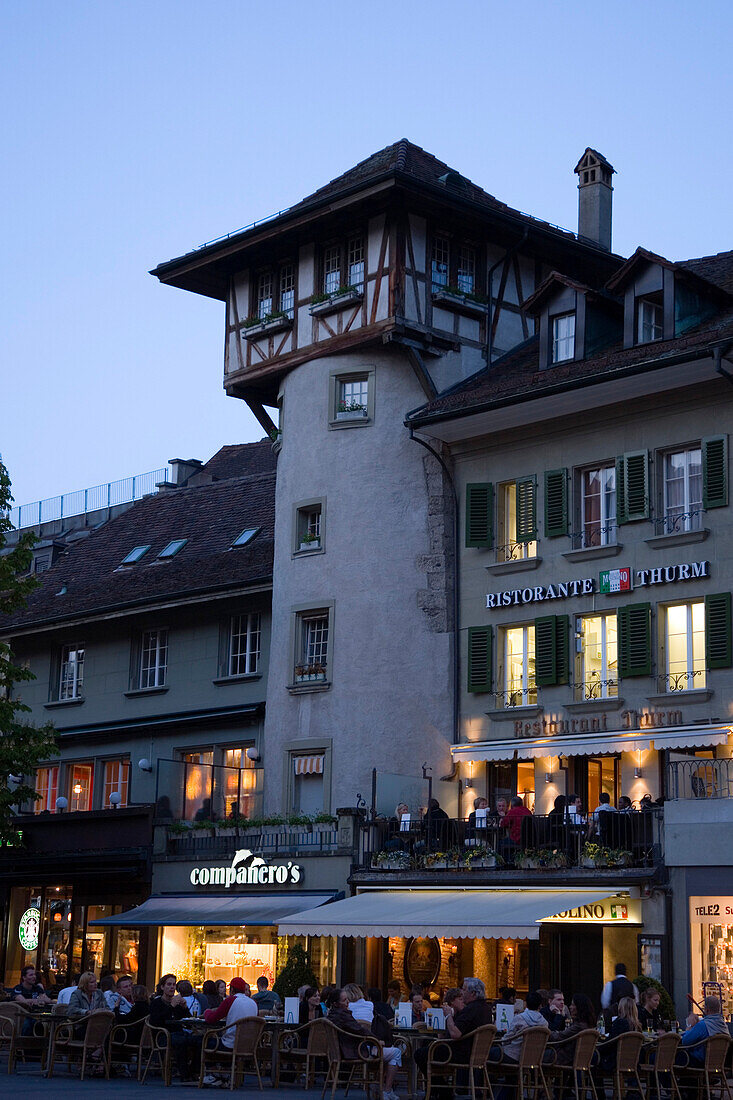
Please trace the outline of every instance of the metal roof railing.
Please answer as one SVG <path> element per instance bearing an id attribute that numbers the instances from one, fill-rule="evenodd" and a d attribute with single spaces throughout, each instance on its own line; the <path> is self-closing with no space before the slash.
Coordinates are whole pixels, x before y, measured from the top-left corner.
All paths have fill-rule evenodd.
<path id="1" fill-rule="evenodd" d="M 11 522 L 16 529 L 26 528 L 135 501 L 156 491 L 157 483 L 169 480 L 169 466 L 156 470 L 60 495 L 11 508 L 10 513 Z"/>

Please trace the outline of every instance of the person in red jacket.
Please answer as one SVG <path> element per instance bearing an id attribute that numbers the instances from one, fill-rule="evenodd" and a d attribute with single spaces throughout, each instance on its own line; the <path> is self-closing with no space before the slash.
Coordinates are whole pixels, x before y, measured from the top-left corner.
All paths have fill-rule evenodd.
<path id="1" fill-rule="evenodd" d="M 502 841 L 502 847 L 507 853 L 511 853 L 521 842 L 522 819 L 531 816 L 531 812 L 523 803 L 521 797 L 515 796 L 511 798 L 510 808 L 500 824 L 501 828 L 507 829 L 507 835 Z"/>

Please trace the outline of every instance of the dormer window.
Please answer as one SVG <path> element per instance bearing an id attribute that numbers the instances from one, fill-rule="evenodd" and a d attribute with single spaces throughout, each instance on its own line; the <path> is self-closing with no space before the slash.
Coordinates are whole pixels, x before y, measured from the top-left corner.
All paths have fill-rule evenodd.
<path id="1" fill-rule="evenodd" d="M 663 339 L 663 306 L 661 293 L 657 296 L 637 299 L 637 343 L 642 344 L 657 341 Z"/>
<path id="2" fill-rule="evenodd" d="M 552 317 L 552 349 L 551 360 L 553 364 L 573 359 L 575 354 L 575 313 L 571 312 Z"/>

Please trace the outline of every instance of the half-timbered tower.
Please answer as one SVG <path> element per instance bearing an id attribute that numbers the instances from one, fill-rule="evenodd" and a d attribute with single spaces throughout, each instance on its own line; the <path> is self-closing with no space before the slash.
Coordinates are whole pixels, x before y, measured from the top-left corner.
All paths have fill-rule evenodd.
<path id="1" fill-rule="evenodd" d="M 266 806 L 294 811 L 328 810 L 360 793 L 369 801 L 373 768 L 378 768 L 378 807 L 386 811 L 406 790 L 404 777 L 389 784 L 386 773 L 419 777 L 425 762 L 436 780 L 451 771 L 450 744 L 458 737 L 454 701 L 454 492 L 437 459 L 414 441 L 404 423 L 407 412 L 477 372 L 534 334 L 534 320 L 520 307 L 551 270 L 558 269 L 591 286 L 605 281 L 621 262 L 600 245 L 513 210 L 428 153 L 404 139 L 378 152 L 285 212 L 162 265 L 152 272 L 162 281 L 226 303 L 225 390 L 246 402 L 278 447 L 272 647 L 264 750 Z"/>

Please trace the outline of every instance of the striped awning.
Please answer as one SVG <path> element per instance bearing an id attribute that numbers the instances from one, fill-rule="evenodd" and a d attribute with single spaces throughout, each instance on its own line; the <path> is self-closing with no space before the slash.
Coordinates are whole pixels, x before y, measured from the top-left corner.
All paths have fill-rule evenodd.
<path id="1" fill-rule="evenodd" d="M 324 768 L 324 757 L 321 753 L 320 755 L 306 755 L 294 757 L 294 769 L 295 775 L 312 775 L 323 774 Z"/>
<path id="2" fill-rule="evenodd" d="M 476 761 L 491 761 L 526 760 L 564 756 L 589 756 L 637 751 L 712 747 L 726 744 L 731 726 L 710 724 L 681 727 L 668 727 L 610 731 L 599 733 L 560 735 L 549 735 L 541 737 L 501 739 L 467 743 L 451 747 L 453 760 Z"/>

